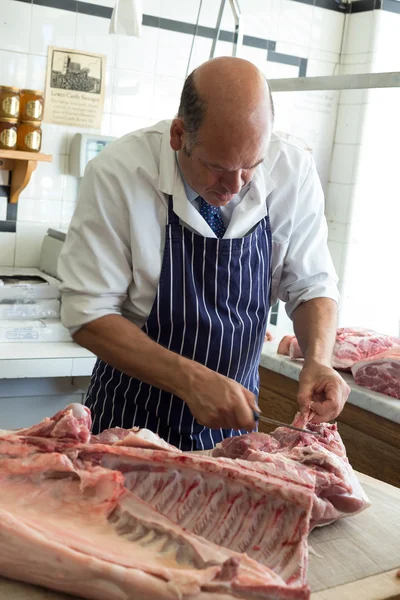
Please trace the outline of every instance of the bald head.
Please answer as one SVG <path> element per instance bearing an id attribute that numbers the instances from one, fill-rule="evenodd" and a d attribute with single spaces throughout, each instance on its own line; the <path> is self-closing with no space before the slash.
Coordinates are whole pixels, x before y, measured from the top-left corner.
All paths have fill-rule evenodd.
<path id="1" fill-rule="evenodd" d="M 205 62 L 199 67 L 187 78 L 183 90 L 178 115 L 184 122 L 187 133 L 192 144 L 197 143 L 200 127 L 220 135 L 228 130 L 236 136 L 240 136 L 254 128 L 258 130 L 271 128 L 273 120 L 273 103 L 268 85 L 263 75 L 255 65 L 248 61 L 239 58 L 229 57 L 220 57 Z"/>
<path id="2" fill-rule="evenodd" d="M 229 57 L 219 57 L 206 62 L 194 71 L 194 84 L 199 94 L 208 106 L 210 114 L 216 114 L 220 116 L 226 116 L 227 110 L 234 109 L 233 117 L 239 113 L 246 119 L 253 114 L 267 114 L 269 107 L 269 90 L 264 77 L 255 65 L 248 61 L 239 58 Z"/>
<path id="3" fill-rule="evenodd" d="M 180 170 L 189 186 L 211 205 L 218 206 L 226 205 L 243 187 L 250 182 L 267 154 L 273 123 L 273 108 L 269 87 L 261 72 L 251 63 L 242 59 L 230 57 L 222 57 L 208 61 L 196 69 L 186 80 L 182 93 L 178 117 L 172 121 L 170 132 L 170 144 L 172 149 L 177 152 Z"/>

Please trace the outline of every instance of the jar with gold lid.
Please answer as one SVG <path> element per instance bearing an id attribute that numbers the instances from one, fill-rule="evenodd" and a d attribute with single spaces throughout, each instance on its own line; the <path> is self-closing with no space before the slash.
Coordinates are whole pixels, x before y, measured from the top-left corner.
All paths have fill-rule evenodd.
<path id="1" fill-rule="evenodd" d="M 20 93 L 20 121 L 38 120 L 42 120 L 44 102 L 43 93 L 42 91 L 22 89 Z"/>
<path id="2" fill-rule="evenodd" d="M 13 118 L 18 118 L 19 114 L 20 100 L 20 92 L 19 88 L 3 86 L 0 86 L 0 117 Z"/>
<path id="3" fill-rule="evenodd" d="M 17 143 L 17 126 L 18 128 L 17 119 L 2 117 L 0 120 L 0 149 L 12 150 L 16 149 Z"/>
<path id="4" fill-rule="evenodd" d="M 40 152 L 42 137 L 41 122 L 32 120 L 33 121 L 28 121 L 20 122 L 18 127 L 17 142 L 17 149 L 23 151 L 36 152 Z"/>

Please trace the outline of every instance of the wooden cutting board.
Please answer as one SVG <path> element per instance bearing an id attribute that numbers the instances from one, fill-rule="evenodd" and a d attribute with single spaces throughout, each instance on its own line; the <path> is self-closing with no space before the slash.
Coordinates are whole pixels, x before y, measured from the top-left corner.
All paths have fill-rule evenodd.
<path id="1" fill-rule="evenodd" d="M 400 489 L 358 473 L 357 475 L 372 503 L 371 507 L 363 513 L 316 530 L 310 536 L 309 541 L 311 548 L 308 575 L 308 580 L 312 589 L 311 600 L 400 600 L 400 578 L 395 577 L 400 565 Z M 41 588 L 0 578 L 0 600 L 71 600 L 70 596 L 49 591 Z"/>
<path id="2" fill-rule="evenodd" d="M 311 596 L 311 600 L 400 600 L 400 578 L 395 576 L 400 568 L 400 489 L 362 474 L 356 473 L 372 504 L 370 508 L 360 514 L 313 531 L 308 539 L 311 547 L 309 563 L 308 580 L 313 592 Z"/>

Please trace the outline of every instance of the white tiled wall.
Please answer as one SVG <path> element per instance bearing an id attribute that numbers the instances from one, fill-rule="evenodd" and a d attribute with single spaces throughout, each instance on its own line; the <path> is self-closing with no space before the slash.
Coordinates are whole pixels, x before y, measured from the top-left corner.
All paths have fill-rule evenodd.
<path id="1" fill-rule="evenodd" d="M 0 235 L 0 246 L 1 250 L 0 255 L 0 266 L 9 266 L 14 264 L 15 247 L 16 237 L 14 233 L 2 232 Z"/>
<path id="2" fill-rule="evenodd" d="M 307 76 L 332 75 L 339 64 L 339 57 L 345 17 L 340 13 L 290 0 L 249 0 L 241 3 L 243 14 L 243 34 L 265 37 L 276 42 L 276 53 L 304 58 L 308 61 Z M 324 189 L 326 190 L 329 176 L 329 169 L 335 128 L 338 94 L 330 91 L 321 93 L 275 94 L 274 99 L 276 107 L 276 130 L 290 133 L 304 140 L 312 148 Z M 265 50 L 243 46 L 241 56 L 255 63 L 269 79 L 299 76 L 299 67 L 269 61 L 265 63 Z"/>
<path id="3" fill-rule="evenodd" d="M 326 212 L 329 228 L 329 243 L 333 259 L 340 276 L 342 297 L 340 324 L 365 326 L 396 335 L 400 334 L 400 279 L 396 265 L 398 224 L 400 220 L 400 207 L 398 189 L 397 141 L 400 135 L 400 122 L 398 116 L 400 92 L 397 88 L 376 90 L 358 90 L 341 92 L 335 136 L 335 142 L 326 203 Z M 372 12 L 355 14 L 347 17 L 341 73 L 400 71 L 400 15 L 380 10 Z"/>
<path id="4" fill-rule="evenodd" d="M 109 23 L 107 19 L 11 0 L 0 0 L 0 84 L 44 89 L 47 49 L 49 45 L 72 48 L 106 54 L 107 59 L 105 112 L 100 132 L 105 135 L 121 136 L 128 132 L 164 118 L 171 118 L 176 112 L 185 75 L 209 57 L 212 43 L 210 39 L 196 38 L 189 66 L 188 62 L 193 36 L 151 27 L 143 26 L 141 39 L 108 35 Z M 0 233 L 0 264 L 37 265 L 41 238 L 49 226 L 67 226 L 73 213 L 78 190 L 78 180 L 68 174 L 68 155 L 70 142 L 77 129 L 43 124 L 43 151 L 53 155 L 53 163 L 39 165 L 20 200 L 16 233 Z M 276 41 L 276 52 L 309 59 L 309 74 L 332 74 L 338 64 L 344 17 L 340 13 L 289 0 L 241 0 L 244 34 Z M 302 137 L 313 149 L 323 182 L 327 183 L 335 120 L 337 97 L 332 94 L 309 94 L 290 98 L 276 97 L 277 129 Z M 167 19 L 195 23 L 198 15 L 199 0 L 143 0 L 143 13 Z M 266 50 L 243 46 L 241 55 L 257 64 L 269 78 L 297 77 L 299 67 L 266 61 Z M 199 20 L 201 26 L 215 27 L 220 3 L 215 0 L 203 0 Z M 227 2 L 221 28 L 232 31 L 235 22 Z M 216 55 L 232 54 L 232 45 L 227 42 L 217 42 Z M 112 7 L 115 0 L 89 0 L 93 3 Z"/>
<path id="5" fill-rule="evenodd" d="M 340 92 L 328 188 L 326 196 L 326 215 L 328 220 L 329 236 L 329 245 L 334 263 L 340 278 L 340 286 L 342 294 L 344 293 L 344 276 L 348 255 L 352 251 L 349 242 L 350 223 L 355 219 L 353 201 L 358 175 L 361 138 L 364 125 L 364 106 L 366 95 L 365 90 L 352 90 Z M 369 11 L 362 13 L 346 15 L 344 26 L 340 62 L 334 73 L 348 74 L 370 72 L 375 27 L 376 11 Z"/>

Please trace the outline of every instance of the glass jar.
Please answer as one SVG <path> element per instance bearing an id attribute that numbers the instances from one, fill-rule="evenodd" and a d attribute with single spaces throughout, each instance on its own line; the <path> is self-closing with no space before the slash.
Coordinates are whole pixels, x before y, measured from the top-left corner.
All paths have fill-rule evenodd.
<path id="1" fill-rule="evenodd" d="M 40 91 L 23 89 L 20 93 L 20 121 L 38 120 L 42 120 L 44 101 L 43 94 L 44 93 Z"/>
<path id="2" fill-rule="evenodd" d="M 14 118 L 18 118 L 19 114 L 20 100 L 20 92 L 19 88 L 3 86 L 0 86 L 0 117 Z"/>
<path id="3" fill-rule="evenodd" d="M 17 119 L 2 117 L 0 120 L 0 149 L 12 150 L 16 149 L 17 143 L 17 130 L 18 126 L 17 123 Z"/>
<path id="4" fill-rule="evenodd" d="M 42 135 L 41 125 L 40 121 L 26 121 L 24 122 L 20 122 L 18 128 L 17 142 L 17 146 L 18 150 L 24 151 L 35 152 L 39 152 L 41 147 Z"/>

